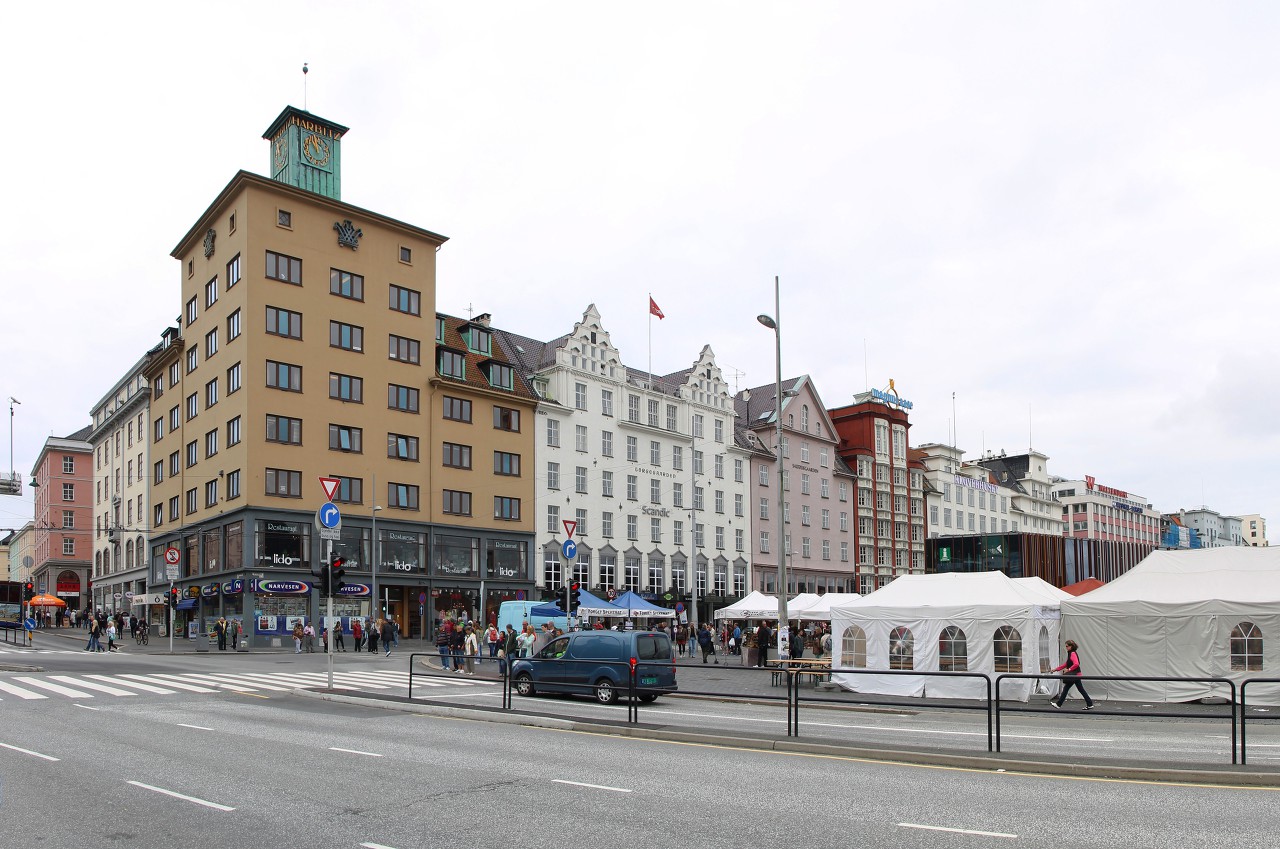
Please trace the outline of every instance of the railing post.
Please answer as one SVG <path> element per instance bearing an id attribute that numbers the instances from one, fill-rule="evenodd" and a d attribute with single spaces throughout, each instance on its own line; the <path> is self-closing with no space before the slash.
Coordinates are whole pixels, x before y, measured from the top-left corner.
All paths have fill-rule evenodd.
<path id="1" fill-rule="evenodd" d="M 1251 680 L 1247 680 L 1241 683 L 1240 689 L 1239 714 L 1240 718 L 1239 731 L 1240 761 L 1241 766 L 1247 764 L 1246 735 L 1247 718 L 1246 705 L 1246 689 Z"/>
<path id="2" fill-rule="evenodd" d="M 409 657 L 409 675 L 408 688 L 409 688 L 408 695 L 411 700 L 413 696 L 414 660 L 416 653 L 411 653 Z"/>
<path id="3" fill-rule="evenodd" d="M 1002 674 L 997 676 L 995 683 L 992 706 L 994 715 L 994 738 L 995 752 L 1001 752 L 1001 717 L 1000 710 L 1001 686 L 1005 675 Z"/>
<path id="4" fill-rule="evenodd" d="M 993 723 L 992 682 L 989 675 L 982 673 L 986 684 L 987 702 L 987 710 L 988 752 L 993 751 Z"/>

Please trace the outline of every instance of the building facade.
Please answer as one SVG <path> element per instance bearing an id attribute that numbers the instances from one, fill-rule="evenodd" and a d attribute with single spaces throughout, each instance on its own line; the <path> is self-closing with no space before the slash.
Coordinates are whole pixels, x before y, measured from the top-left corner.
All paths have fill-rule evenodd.
<path id="1" fill-rule="evenodd" d="M 92 426 L 87 440 L 92 447 L 94 459 L 93 472 L 93 607 L 109 612 L 132 612 L 132 598 L 146 593 L 148 572 L 147 535 L 150 512 L 148 499 L 149 441 L 149 384 L 143 371 L 146 360 L 144 356 L 91 409 Z"/>
<path id="2" fill-rule="evenodd" d="M 1020 520 L 1010 511 L 1015 498 L 1025 494 L 1017 480 L 1009 480 L 1002 484 L 986 467 L 963 463 L 963 450 L 939 443 L 927 443 L 917 447 L 924 470 L 924 487 L 927 518 L 927 533 L 930 538 L 974 534 L 1010 533 Z"/>
<path id="3" fill-rule="evenodd" d="M 1141 496 L 1106 485 L 1097 483 L 1095 477 L 1087 476 L 1082 480 L 1055 479 L 1052 488 L 1052 495 L 1061 505 L 1063 535 L 1068 537 L 1128 542 L 1133 542 L 1155 548 L 1160 546 L 1162 534 L 1162 516 Z"/>
<path id="4" fill-rule="evenodd" d="M 54 594 L 65 603 L 67 610 L 82 609 L 90 605 L 92 549 L 93 493 L 94 478 L 92 449 L 87 440 L 92 428 L 86 427 L 66 437 L 52 437 L 46 440 L 36 460 L 31 476 L 35 489 L 31 577 L 38 593 Z"/>
<path id="5" fill-rule="evenodd" d="M 1248 514 L 1240 516 L 1243 544 L 1254 547 L 1269 547 L 1266 531 L 1266 521 L 1264 517 L 1258 514 Z"/>
<path id="6" fill-rule="evenodd" d="M 856 565 L 858 581 L 856 591 L 867 595 L 900 575 L 925 573 L 924 466 L 909 457 L 908 442 L 910 403 L 898 397 L 891 384 L 888 392 L 876 390 L 855 395 L 852 404 L 831 409 L 828 413 L 839 438 L 838 455 L 856 476 Z"/>
<path id="7" fill-rule="evenodd" d="M 1061 535 L 1063 528 L 1061 509 L 1052 492 L 1053 478 L 1048 472 L 1048 456 L 1033 449 L 1024 454 L 1008 455 L 1002 451 L 998 454 L 990 452 L 976 463 L 991 472 L 997 485 L 1008 487 L 1010 491 L 1010 533 L 1021 533 Z"/>
<path id="8" fill-rule="evenodd" d="M 1203 547 L 1210 548 L 1235 546 L 1244 544 L 1242 527 L 1240 518 L 1225 515 L 1203 506 L 1192 510 L 1179 509 L 1176 514 L 1181 524 L 1196 531 Z"/>

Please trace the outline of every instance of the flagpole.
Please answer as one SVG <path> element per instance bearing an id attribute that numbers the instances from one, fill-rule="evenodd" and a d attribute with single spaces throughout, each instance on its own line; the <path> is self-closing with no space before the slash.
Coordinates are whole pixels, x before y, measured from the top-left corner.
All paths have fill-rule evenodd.
<path id="1" fill-rule="evenodd" d="M 648 294 L 650 303 L 648 311 L 648 359 L 649 385 L 651 389 L 653 384 L 652 359 L 652 320 L 653 314 L 652 305 L 653 301 L 651 293 Z"/>

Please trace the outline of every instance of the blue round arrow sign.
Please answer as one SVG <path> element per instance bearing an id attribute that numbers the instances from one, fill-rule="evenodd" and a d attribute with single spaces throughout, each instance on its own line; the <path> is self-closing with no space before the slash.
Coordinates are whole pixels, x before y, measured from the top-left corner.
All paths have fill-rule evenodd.
<path id="1" fill-rule="evenodd" d="M 321 525 L 325 528 L 331 529 L 339 526 L 341 518 L 339 509 L 332 503 L 327 503 L 320 508 L 318 516 Z"/>
<path id="2" fill-rule="evenodd" d="M 568 560 L 574 560 L 576 557 L 577 544 L 571 539 L 567 539 L 562 545 L 562 555 Z"/>

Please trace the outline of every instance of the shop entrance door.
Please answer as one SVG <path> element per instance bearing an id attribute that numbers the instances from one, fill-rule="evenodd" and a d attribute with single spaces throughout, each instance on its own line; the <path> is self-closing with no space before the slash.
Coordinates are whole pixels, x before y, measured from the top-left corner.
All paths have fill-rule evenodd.
<path id="1" fill-rule="evenodd" d="M 407 636 L 406 624 L 404 616 L 404 592 L 403 588 L 396 587 L 394 588 L 389 588 L 388 615 L 391 620 L 395 622 L 399 630 L 400 636 Z"/>

